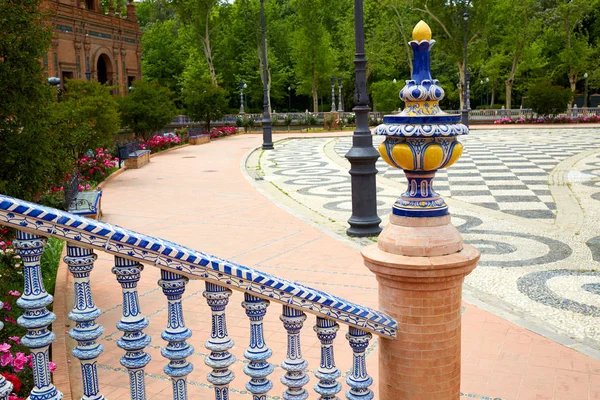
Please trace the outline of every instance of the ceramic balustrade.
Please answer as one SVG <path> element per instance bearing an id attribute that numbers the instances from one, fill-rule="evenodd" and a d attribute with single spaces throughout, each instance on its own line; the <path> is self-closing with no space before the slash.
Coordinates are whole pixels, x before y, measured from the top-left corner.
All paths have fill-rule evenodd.
<path id="1" fill-rule="evenodd" d="M 337 394 L 342 392 L 341 373 L 334 360 L 333 344 L 341 324 L 348 326 L 347 338 L 354 358 L 346 382 L 349 388 L 346 393 L 346 399 L 373 399 L 372 379 L 367 373 L 365 352 L 373 334 L 388 338 L 395 338 L 397 323 L 385 314 L 309 287 L 205 254 L 164 240 L 147 236 L 115 226 L 39 205 L 0 195 L 0 225 L 16 228 L 18 232 L 15 246 L 24 263 L 25 287 L 17 304 L 25 310 L 17 322 L 29 331 L 22 341 L 32 351 L 35 387 L 31 393 L 31 400 L 59 400 L 63 394 L 51 383 L 48 354 L 54 335 L 48 328 L 56 316 L 47 309 L 53 299 L 44 289 L 39 262 L 47 236 L 67 241 L 65 262 L 73 277 L 74 293 L 74 306 L 69 315 L 75 326 L 68 333 L 77 343 L 72 352 L 80 362 L 84 400 L 103 400 L 96 362 L 104 348 L 97 342 L 105 329 L 96 321 L 101 312 L 94 302 L 90 277 L 98 251 L 114 256 L 113 272 L 122 290 L 122 316 L 116 327 L 123 333 L 116 343 L 125 353 L 120 361 L 129 374 L 131 399 L 146 400 L 145 369 L 151 358 L 146 350 L 152 338 L 143 331 L 149 324 L 140 307 L 137 285 L 142 277 L 144 266 L 158 267 L 162 271 L 158 284 L 166 298 L 168 319 L 161 336 L 164 342 L 161 352 L 167 363 L 163 371 L 172 381 L 173 400 L 188 399 L 187 378 L 195 368 L 189 359 L 195 350 L 188 342 L 192 335 L 184 320 L 183 294 L 190 279 L 205 281 L 204 296 L 212 314 L 211 332 L 204 345 L 209 351 L 204 363 L 211 368 L 206 380 L 213 386 L 216 400 L 228 400 L 235 376 L 230 368 L 236 360 L 232 352 L 234 342 L 227 332 L 227 307 L 233 291 L 244 292 L 242 306 L 248 319 L 249 331 L 248 346 L 243 354 L 247 361 L 243 370 L 247 377 L 245 387 L 254 400 L 265 400 L 271 396 L 281 396 L 287 400 L 300 400 L 315 396 L 324 400 L 338 399 Z M 269 360 L 273 354 L 265 339 L 263 321 L 270 303 L 281 303 L 282 336 L 287 334 L 287 349 L 285 359 L 281 361 L 280 380 L 285 387 L 282 393 L 273 393 L 274 366 Z M 314 330 L 321 347 L 321 360 L 314 370 L 313 392 L 309 384 L 311 379 L 308 362 L 303 358 L 300 334 L 308 314 L 316 315 Z M 10 382 L 0 376 L 0 400 L 5 399 L 12 390 Z"/>

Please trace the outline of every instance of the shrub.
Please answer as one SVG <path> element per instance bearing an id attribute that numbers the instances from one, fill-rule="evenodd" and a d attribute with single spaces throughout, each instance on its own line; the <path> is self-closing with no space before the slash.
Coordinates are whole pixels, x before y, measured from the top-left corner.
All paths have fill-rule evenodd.
<path id="1" fill-rule="evenodd" d="M 229 126 L 223 126 L 225 127 L 214 128 L 211 130 L 210 135 L 211 139 L 220 137 L 229 136 L 237 133 L 237 131 L 235 127 Z"/>
<path id="2" fill-rule="evenodd" d="M 162 135 L 156 135 L 152 137 L 148 140 L 142 144 L 143 148 L 148 149 L 153 153 L 156 153 L 181 144 L 181 140 L 178 136 L 173 133 L 167 133 Z"/>
<path id="3" fill-rule="evenodd" d="M 119 159 L 110 155 L 107 149 L 96 148 L 94 152 L 79 159 L 78 164 L 79 175 L 80 181 L 92 183 L 94 186 L 104 180 L 113 172 L 117 169 L 118 165 Z M 86 186 L 84 189 L 89 190 Z M 80 184 L 80 189 L 83 187 Z"/>
<path id="4" fill-rule="evenodd" d="M 373 98 L 374 110 L 381 112 L 391 112 L 399 109 L 402 102 L 399 97 L 400 89 L 401 91 L 402 84 L 397 82 L 395 83 L 389 80 L 377 81 L 370 86 L 370 91 Z"/>
<path id="5" fill-rule="evenodd" d="M 162 129 L 171 122 L 177 113 L 177 110 L 172 99 L 173 93 L 168 89 L 155 82 L 138 81 L 134 81 L 132 85 L 134 89 L 126 96 L 119 101 L 119 108 L 123 121 L 123 126 L 128 126 L 135 134 L 139 138 L 148 140 L 153 133 Z"/>
<path id="6" fill-rule="evenodd" d="M 554 116 L 567 110 L 568 105 L 572 98 L 573 94 L 570 89 L 555 85 L 553 85 L 548 81 L 540 81 L 530 86 L 527 95 L 527 105 L 535 112 L 540 115 L 547 116 Z"/>

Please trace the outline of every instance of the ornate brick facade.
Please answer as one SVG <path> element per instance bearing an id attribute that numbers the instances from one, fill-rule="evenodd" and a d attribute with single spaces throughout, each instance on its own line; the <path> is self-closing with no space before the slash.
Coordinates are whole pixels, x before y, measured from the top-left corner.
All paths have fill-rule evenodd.
<path id="1" fill-rule="evenodd" d="M 129 0 L 126 10 L 115 9 L 112 5 L 108 14 L 102 13 L 99 0 L 49 0 L 44 3 L 44 7 L 52 12 L 52 21 L 55 31 L 51 48 L 44 58 L 43 63 L 48 77 L 53 76 L 60 77 L 63 83 L 66 79 L 86 79 L 87 75 L 92 79 L 115 86 L 115 94 L 124 95 L 133 80 L 141 78 L 141 34 L 135 13 L 135 6 Z"/>

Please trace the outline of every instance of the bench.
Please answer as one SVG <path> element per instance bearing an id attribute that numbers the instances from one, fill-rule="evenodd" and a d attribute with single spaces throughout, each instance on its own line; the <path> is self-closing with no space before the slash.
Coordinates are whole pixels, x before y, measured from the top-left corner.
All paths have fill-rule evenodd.
<path id="1" fill-rule="evenodd" d="M 124 161 L 125 169 L 137 169 L 142 167 L 150 162 L 150 150 L 142 149 L 140 142 L 130 142 L 123 145 L 118 145 L 117 147 L 119 158 L 120 160 Z"/>
<path id="2" fill-rule="evenodd" d="M 189 129 L 188 140 L 190 145 L 199 145 L 203 144 L 211 142 L 210 141 L 210 134 L 204 134 L 202 128 L 191 128 Z"/>
<path id="3" fill-rule="evenodd" d="M 98 219 L 102 217 L 101 202 L 102 191 L 89 191 L 85 192 L 78 192 L 75 197 L 71 202 L 68 208 L 68 212 L 78 215 L 94 219 Z"/>

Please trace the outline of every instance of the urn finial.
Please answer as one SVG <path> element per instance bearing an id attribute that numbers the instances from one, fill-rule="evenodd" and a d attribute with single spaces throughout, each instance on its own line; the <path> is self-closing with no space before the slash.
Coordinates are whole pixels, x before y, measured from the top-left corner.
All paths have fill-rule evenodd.
<path id="1" fill-rule="evenodd" d="M 400 92 L 400 97 L 405 103 L 405 109 L 398 115 L 384 115 L 383 124 L 376 127 L 375 134 L 387 136 L 379 148 L 380 155 L 390 166 L 404 170 L 408 181 L 408 189 L 393 206 L 393 213 L 400 216 L 413 217 L 438 217 L 448 214 L 448 207 L 439 194 L 435 192 L 433 185 L 434 176 L 438 169 L 447 168 L 457 161 L 462 154 L 463 146 L 458 142 L 457 136 L 468 134 L 468 128 L 460 122 L 460 115 L 450 115 L 440 110 L 439 101 L 444 98 L 444 91 L 437 79 L 432 78 L 430 67 L 430 51 L 435 42 L 430 28 L 424 21 L 420 21 L 413 30 L 413 39 L 409 44 L 414 54 L 412 79 L 408 80 Z"/>

